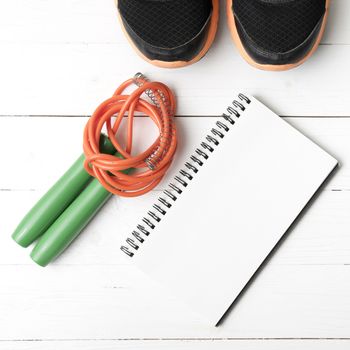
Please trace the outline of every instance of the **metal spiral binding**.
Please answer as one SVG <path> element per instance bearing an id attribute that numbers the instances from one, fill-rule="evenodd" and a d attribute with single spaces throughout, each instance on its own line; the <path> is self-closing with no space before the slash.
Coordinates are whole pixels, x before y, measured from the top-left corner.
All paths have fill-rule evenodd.
<path id="1" fill-rule="evenodd" d="M 138 228 L 131 233 L 132 237 L 128 237 L 125 242 L 126 244 L 120 247 L 123 252 L 130 257 L 134 256 L 136 252 L 155 228 L 156 226 L 163 218 L 181 195 L 185 189 L 194 178 L 201 168 L 210 157 L 210 156 L 220 144 L 220 140 L 224 139 L 226 135 L 244 111 L 251 101 L 248 97 L 243 94 L 238 94 L 238 100 L 234 100 L 231 105 L 227 107 L 226 111 L 211 130 L 199 147 L 195 149 L 195 154 L 191 155 L 188 161 L 184 162 L 184 168 L 180 170 L 168 187 L 158 199 L 158 202 L 153 204 L 152 209 L 148 211 L 146 216 L 142 218 L 142 223 L 136 226 Z M 238 113 L 237 109 L 241 110 Z"/>

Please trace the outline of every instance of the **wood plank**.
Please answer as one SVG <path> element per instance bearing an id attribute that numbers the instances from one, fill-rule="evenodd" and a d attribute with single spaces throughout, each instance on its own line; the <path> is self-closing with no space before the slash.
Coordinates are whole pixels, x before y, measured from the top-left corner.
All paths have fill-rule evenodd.
<path id="1" fill-rule="evenodd" d="M 96 0 L 52 0 L 48 2 L 39 0 L 2 0 L 0 6 L 0 43 L 12 42 L 25 43 L 42 43 L 46 44 L 59 43 L 80 43 L 125 44 L 125 39 L 120 29 L 116 15 L 117 11 L 113 1 L 105 0 L 98 0 L 98 7 Z M 350 3 L 346 0 L 332 0 L 328 27 L 322 42 L 327 45 L 342 44 L 350 44 L 350 25 L 346 14 L 350 11 Z M 225 2 L 221 0 L 221 17 L 219 35 L 226 31 Z M 224 42 L 231 45 L 229 41 Z"/>
<path id="2" fill-rule="evenodd" d="M 11 151 L 3 154 L 2 161 L 6 166 L 0 176 L 0 208 L 6 208 L 11 215 L 6 215 L 3 220 L 4 235 L 0 235 L 0 244 L 6 252 L 0 256 L 0 264 L 31 264 L 28 250 L 20 249 L 9 237 L 22 217 L 36 201 L 52 184 L 59 174 L 67 168 L 77 156 L 81 141 L 79 135 L 87 118 L 0 118 L 0 148 L 7 149 L 11 144 Z M 292 237 L 285 242 L 274 259 L 274 264 L 343 264 L 350 263 L 349 258 L 350 243 L 348 234 L 350 201 L 350 192 L 348 160 L 350 156 L 347 137 L 350 133 L 350 119 L 336 119 L 329 123 L 329 119 L 291 118 L 290 122 L 322 145 L 341 161 L 342 167 L 325 187 L 323 192 L 311 207 L 292 233 Z M 156 191 L 147 196 L 131 200 L 115 198 L 109 203 L 62 258 L 58 260 L 57 264 L 120 264 L 120 255 L 115 253 L 123 236 L 131 230 L 130 223 L 137 223 L 160 193 Z M 181 142 L 173 170 L 177 169 L 186 149 L 193 149 L 198 143 L 198 139 L 212 124 L 214 118 L 177 118 Z M 137 130 L 147 130 L 146 134 L 151 137 L 152 132 L 148 132 L 147 119 L 139 119 L 141 127 Z M 171 171 L 158 190 L 163 189 L 173 175 Z M 22 143 L 14 142 L 14 135 L 7 130 L 17 130 L 15 134 Z M 66 152 L 62 152 L 62 138 L 64 138 L 64 148 Z"/>
<path id="3" fill-rule="evenodd" d="M 130 265 L 123 263 L 118 252 L 119 242 L 131 224 L 142 215 L 157 192 L 131 202 L 124 199 L 114 198 L 63 256 L 45 270 L 35 266 L 28 257 L 30 250 L 20 249 L 9 237 L 17 222 L 31 205 L 80 153 L 82 128 L 87 118 L 18 118 L 0 117 L 0 143 L 3 167 L 0 176 L 0 207 L 7 210 L 2 216 L 0 268 L 0 349 L 81 349 L 149 349 L 230 349 L 236 346 L 243 349 L 305 349 L 349 349 L 350 316 L 349 292 L 350 240 L 348 236 L 350 200 L 350 154 L 349 148 L 350 118 L 286 118 L 289 122 L 323 146 L 341 161 L 342 166 L 233 310 L 220 328 L 208 327 L 198 315 L 193 314 L 177 300 Z M 215 45 L 206 58 L 191 68 L 173 71 L 156 69 L 137 58 L 121 34 L 112 0 L 94 0 L 3 0 L 0 4 L 0 39 L 4 53 L 0 73 L 2 78 L 0 115 L 89 115 L 102 100 L 110 96 L 116 85 L 140 69 L 150 77 L 169 83 L 176 91 L 179 102 L 179 115 L 218 115 L 239 88 L 252 93 L 280 114 L 292 116 L 349 116 L 348 58 L 350 54 L 350 24 L 348 17 L 350 2 L 346 0 L 333 0 L 329 25 L 321 47 L 310 61 L 297 70 L 276 74 L 254 70 L 243 62 L 234 48 L 223 19 Z M 186 149 L 191 149 L 212 122 L 213 118 L 177 118 L 182 142 L 174 168 Z"/>
<path id="4" fill-rule="evenodd" d="M 192 314 L 178 302 L 155 285 L 133 267 L 122 263 L 116 258 L 118 248 L 110 238 L 115 236 L 119 239 L 123 233 L 123 225 L 134 219 L 128 212 L 138 216 L 144 212 L 146 204 L 133 202 L 129 208 L 118 199 L 112 200 L 85 233 L 57 263 L 44 270 L 29 263 L 28 250 L 21 250 L 10 240 L 8 235 L 1 235 L 4 259 L 0 268 L 1 279 L 0 284 L 1 303 L 0 307 L 1 339 L 20 339 L 50 339 L 108 339 L 131 338 L 178 338 L 277 337 L 347 337 L 350 323 L 348 297 L 350 286 L 348 276 L 348 218 L 349 192 L 325 190 L 282 247 L 262 272 L 223 325 L 216 329 L 208 328 L 197 315 Z M 31 135 L 33 143 L 28 139 L 22 145 L 39 145 L 37 139 L 43 134 L 47 143 L 55 141 L 60 134 L 64 135 L 65 149 L 69 149 L 67 120 L 80 130 L 82 118 L 0 118 L 8 124 L 0 130 L 15 130 L 14 123 L 21 122 L 17 136 L 23 136 L 31 130 L 39 130 L 38 135 Z M 347 118 L 334 120 L 322 129 L 323 119 L 295 119 L 291 121 L 299 124 L 303 130 L 319 130 L 322 139 L 338 140 L 340 131 L 346 133 Z M 2 191 L 0 207 L 6 207 L 9 213 L 15 213 L 20 217 L 26 206 L 26 195 L 37 196 L 36 191 Z M 5 232 L 10 232 L 9 226 L 15 224 L 15 214 L 4 217 Z M 5 146 L 12 145 L 16 148 L 12 138 L 5 138 L 6 134 L 1 136 Z M 202 118 L 178 118 L 184 120 L 185 125 L 192 120 L 197 121 Z M 42 166 L 43 172 L 50 168 L 43 157 Z M 34 128 L 32 122 L 40 120 L 40 127 Z M 47 127 L 54 131 L 51 135 L 45 132 Z M 22 172 L 27 167 L 14 169 Z M 16 166 L 13 161 L 8 167 Z M 29 147 L 22 147 L 23 153 Z"/>
<path id="5" fill-rule="evenodd" d="M 269 340 L 265 339 L 257 340 L 214 340 L 210 339 L 206 340 L 201 339 L 199 340 L 143 340 L 139 341 L 135 340 L 128 341 L 126 340 L 114 340 L 62 341 L 44 341 L 40 340 L 15 342 L 9 341 L 0 342 L 0 349 L 7 350 L 9 349 L 14 350 L 55 350 L 59 348 L 61 350 L 81 349 L 86 350 L 108 350 L 123 349 L 156 350 L 160 349 L 175 350 L 230 350 L 234 347 L 244 350 L 278 350 L 282 347 L 286 350 L 292 350 L 296 349 L 303 350 L 328 350 L 331 348 L 335 350 L 347 350 L 350 344 L 350 340 Z"/>
<path id="6" fill-rule="evenodd" d="M 89 115 L 102 100 L 110 96 L 117 86 L 138 71 L 142 71 L 154 80 L 161 80 L 175 89 L 179 102 L 179 115 L 217 115 L 233 96 L 233 91 L 244 90 L 260 97 L 281 115 L 296 116 L 347 116 L 350 109 L 348 81 L 348 58 L 350 54 L 349 38 L 350 26 L 346 16 L 350 6 L 348 0 L 334 0 L 332 22 L 324 44 L 310 61 L 298 69 L 277 74 L 259 71 L 247 65 L 238 54 L 231 41 L 225 22 L 212 49 L 204 60 L 189 68 L 176 70 L 161 70 L 148 64 L 136 56 L 121 33 L 116 19 L 113 1 L 105 0 L 97 9 L 94 1 L 42 1 L 6 0 L 1 3 L 2 30 L 0 36 L 3 52 L 0 74 L 4 83 L 0 87 L 2 100 L 0 115 L 24 114 L 55 115 Z M 20 104 L 17 96 L 21 96 Z"/>
<path id="7" fill-rule="evenodd" d="M 72 163 L 82 153 L 82 134 L 87 118 L 66 118 L 52 117 L 48 118 L 2 117 L 0 121 L 0 148 L 4 150 L 11 149 L 2 153 L 2 161 L 6 166 L 0 175 L 0 189 L 31 190 L 38 190 L 42 193 L 48 189 L 53 183 Z M 337 173 L 327 185 L 326 190 L 350 190 L 350 151 L 349 147 L 350 119 L 344 118 L 335 119 L 323 118 L 288 118 L 286 120 L 329 152 L 340 161 L 341 165 Z M 179 147 L 172 168 L 175 172 L 183 164 L 186 154 L 197 147 L 215 122 L 216 118 L 191 118 L 181 117 L 176 119 L 179 136 Z M 156 136 L 156 130 L 148 118 L 138 118 L 135 128 L 135 139 L 143 141 L 135 144 L 135 152 L 142 150 L 152 142 Z M 163 182 L 162 188 L 173 178 L 174 172 L 170 172 Z"/>
<path id="8" fill-rule="evenodd" d="M 271 260 L 271 265 L 339 265 L 350 264 L 350 238 L 349 234 L 350 220 L 350 191 L 323 191 L 288 236 Z M 136 226 L 158 197 L 158 192 L 152 192 L 147 198 L 143 197 L 132 200 L 117 198 L 111 200 L 71 246 L 53 265 L 115 265 L 126 264 L 119 249 L 125 238 Z M 2 235 L 0 235 L 0 245 L 3 251 L 0 255 L 0 265 L 19 264 L 34 265 L 29 256 L 32 247 L 25 249 L 18 246 L 10 237 L 16 226 L 30 207 L 34 204 L 39 193 L 23 191 L 9 191 L 0 193 L 0 208 L 6 208 L 8 215 L 2 216 Z"/>
<path id="9" fill-rule="evenodd" d="M 345 338 L 349 336 L 350 314 L 350 305 L 348 296 L 350 292 L 349 266 L 278 266 L 270 265 L 259 275 L 220 327 L 211 327 L 199 316 L 191 312 L 169 293 L 160 286 L 152 282 L 134 267 L 125 265 L 113 266 L 57 266 L 44 269 L 34 266 L 0 266 L 1 281 L 0 296 L 1 325 L 0 340 L 23 339 L 98 339 L 221 338 Z"/>
<path id="10" fill-rule="evenodd" d="M 3 45 L 4 54 L 0 68 L 0 74 L 4 83 L 0 87 L 0 92 L 3 99 L 0 108 L 0 115 L 90 115 L 100 102 L 111 96 L 119 84 L 139 71 L 144 72 L 152 80 L 160 80 L 173 88 L 178 98 L 178 115 L 219 115 L 237 91 L 245 91 L 254 95 L 268 104 L 280 115 L 293 116 L 347 116 L 350 109 L 348 79 L 350 46 L 327 45 L 320 48 L 310 61 L 297 69 L 291 71 L 276 73 L 256 70 L 245 63 L 237 54 L 233 46 L 215 44 L 215 48 L 198 64 L 183 69 L 173 70 L 161 70 L 148 64 L 136 56 L 127 45 L 123 46 L 95 44 L 53 44 L 49 45 L 39 44 L 16 44 L 10 43 Z"/>

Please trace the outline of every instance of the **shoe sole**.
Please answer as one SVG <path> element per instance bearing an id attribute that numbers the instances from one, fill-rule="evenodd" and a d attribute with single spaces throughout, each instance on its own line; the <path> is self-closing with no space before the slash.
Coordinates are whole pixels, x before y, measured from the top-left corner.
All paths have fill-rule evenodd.
<path id="1" fill-rule="evenodd" d="M 320 32 L 313 46 L 306 56 L 296 63 L 281 65 L 261 64 L 253 60 L 251 56 L 247 52 L 244 47 L 242 43 L 238 33 L 232 8 L 234 0 L 227 0 L 227 6 L 226 10 L 227 14 L 228 24 L 233 40 L 241 55 L 248 63 L 254 67 L 262 70 L 275 71 L 283 71 L 291 69 L 296 67 L 302 64 L 310 58 L 314 53 L 319 45 L 325 30 L 326 25 L 328 16 L 330 0 L 326 0 L 326 9 L 321 28 Z"/>
<path id="2" fill-rule="evenodd" d="M 122 28 L 123 32 L 130 44 L 139 56 L 149 63 L 158 67 L 165 68 L 179 68 L 187 66 L 193 64 L 197 62 L 202 58 L 203 58 L 210 48 L 213 42 L 216 35 L 218 25 L 219 15 L 219 0 L 213 0 L 212 3 L 213 5 L 212 16 L 207 38 L 205 43 L 202 49 L 199 54 L 189 61 L 171 61 L 171 62 L 156 60 L 152 60 L 145 56 L 137 47 L 132 40 L 127 32 L 122 19 L 118 10 L 118 18 Z M 118 0 L 115 0 L 115 3 L 118 9 Z"/>

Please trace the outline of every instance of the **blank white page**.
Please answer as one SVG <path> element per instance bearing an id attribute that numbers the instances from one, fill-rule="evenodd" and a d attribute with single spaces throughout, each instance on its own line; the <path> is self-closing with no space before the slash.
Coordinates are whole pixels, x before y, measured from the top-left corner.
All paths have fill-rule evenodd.
<path id="1" fill-rule="evenodd" d="M 185 189 L 175 181 L 172 182 L 184 190 L 174 202 L 164 195 L 172 205 L 160 222 L 157 223 L 145 214 L 157 226 L 153 229 L 148 228 L 150 234 L 142 244 L 133 239 L 140 246 L 129 259 L 152 278 L 167 286 L 169 291 L 183 300 L 193 309 L 205 316 L 213 326 L 217 323 L 292 223 L 337 164 L 336 160 L 251 96 L 251 104 L 245 103 L 246 109 L 233 125 L 220 118 L 230 129 L 222 140 L 216 136 L 220 143 L 210 155 L 198 172 Z M 198 145 L 206 139 L 204 134 L 202 140 L 198 140 Z M 180 169 L 172 169 L 175 176 Z M 189 154 L 195 154 L 195 150 L 190 150 Z M 192 173 L 184 165 L 183 169 Z M 150 209 L 154 210 L 150 202 Z"/>

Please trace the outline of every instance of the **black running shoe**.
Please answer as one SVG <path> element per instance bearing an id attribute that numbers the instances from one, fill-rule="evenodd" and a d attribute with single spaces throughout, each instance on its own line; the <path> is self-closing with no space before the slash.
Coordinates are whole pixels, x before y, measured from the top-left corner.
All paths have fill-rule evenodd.
<path id="1" fill-rule="evenodd" d="M 227 0 L 227 13 L 229 25 L 233 38 L 241 54 L 249 63 L 258 68 L 269 70 L 286 70 L 298 66 L 308 59 L 314 52 L 321 40 L 327 20 L 329 0 Z"/>
<path id="2" fill-rule="evenodd" d="M 216 33 L 219 13 L 219 0 L 116 0 L 123 29 L 130 42 L 140 56 L 149 62 L 158 66 L 165 67 L 181 67 L 194 63 L 203 57 L 209 49 L 214 39 Z"/>

